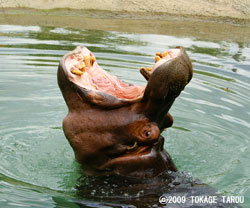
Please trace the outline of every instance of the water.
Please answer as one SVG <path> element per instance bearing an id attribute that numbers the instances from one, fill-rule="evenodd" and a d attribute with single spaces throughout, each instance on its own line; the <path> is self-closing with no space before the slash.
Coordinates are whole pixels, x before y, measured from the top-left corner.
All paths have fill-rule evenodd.
<path id="1" fill-rule="evenodd" d="M 73 152 L 65 138 L 61 126 L 62 120 L 66 115 L 67 109 L 57 84 L 57 65 L 62 56 L 79 45 L 85 45 L 94 53 L 100 65 L 106 70 L 124 80 L 135 84 L 144 85 L 145 81 L 138 71 L 140 66 L 149 66 L 153 63 L 155 52 L 165 50 L 180 45 L 185 47 L 194 64 L 194 77 L 170 110 L 175 120 L 174 126 L 162 134 L 166 138 L 165 147 L 173 158 L 179 170 L 191 172 L 195 178 L 199 178 L 225 195 L 236 195 L 245 196 L 244 208 L 250 206 L 250 83 L 250 44 L 245 42 L 213 41 L 204 40 L 193 37 L 180 37 L 161 35 L 125 33 L 50 27 L 0 25 L 0 159 L 0 207 L 78 207 L 71 199 L 81 200 L 85 198 L 77 193 L 76 186 L 80 173 L 80 167 L 74 160 Z M 86 206 L 99 207 L 101 202 L 84 199 Z"/>

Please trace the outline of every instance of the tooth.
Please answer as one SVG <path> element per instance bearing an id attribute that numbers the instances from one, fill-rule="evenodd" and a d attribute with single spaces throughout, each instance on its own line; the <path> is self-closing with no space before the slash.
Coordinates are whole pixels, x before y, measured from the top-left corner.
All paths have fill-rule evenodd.
<path id="1" fill-rule="evenodd" d="M 150 69 L 149 71 L 148 68 L 142 67 L 140 67 L 140 68 L 140 72 L 147 81 L 148 81 L 151 75 Z"/>
<path id="2" fill-rule="evenodd" d="M 78 69 L 73 69 L 71 72 L 76 75 L 80 76 L 84 73 Z"/>
<path id="3" fill-rule="evenodd" d="M 159 61 L 160 60 L 161 60 L 160 56 L 155 56 L 155 63 Z"/>
<path id="4" fill-rule="evenodd" d="M 148 71 L 152 71 L 152 67 L 148 67 L 146 68 Z"/>
<path id="5" fill-rule="evenodd" d="M 138 69 L 143 70 L 152 71 L 152 67 L 141 67 Z"/>
<path id="6" fill-rule="evenodd" d="M 90 56 L 84 56 L 84 60 L 86 67 L 90 67 Z"/>
<path id="7" fill-rule="evenodd" d="M 160 52 L 156 52 L 156 56 L 159 56 L 161 59 L 163 56 Z"/>
<path id="8" fill-rule="evenodd" d="M 163 54 L 163 57 L 165 57 L 169 54 L 168 53 L 166 50 Z"/>
<path id="9" fill-rule="evenodd" d="M 86 67 L 85 63 L 83 62 L 81 62 L 80 65 L 82 68 Z"/>
<path id="10" fill-rule="evenodd" d="M 85 68 L 86 66 L 84 62 L 81 62 L 80 65 L 79 71 L 80 69 L 80 71 L 85 72 Z"/>
<path id="11" fill-rule="evenodd" d="M 81 68 L 78 69 L 82 72 L 85 72 L 85 67 L 83 67 Z"/>
<path id="12" fill-rule="evenodd" d="M 95 61 L 96 61 L 95 57 L 94 56 L 90 56 L 90 62 L 91 66 L 93 66 Z"/>

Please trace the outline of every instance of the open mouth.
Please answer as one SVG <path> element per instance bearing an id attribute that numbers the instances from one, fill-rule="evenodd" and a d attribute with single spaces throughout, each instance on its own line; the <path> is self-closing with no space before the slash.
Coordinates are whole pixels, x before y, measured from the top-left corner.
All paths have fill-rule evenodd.
<path id="1" fill-rule="evenodd" d="M 176 170 L 175 166 L 170 157 L 163 148 L 164 139 L 159 135 L 163 130 L 170 127 L 173 123 L 173 119 L 169 112 L 170 109 L 175 100 L 190 81 L 193 74 L 192 64 L 184 48 L 180 47 L 166 51 L 162 53 L 157 52 L 155 58 L 155 62 L 152 67 L 141 67 L 140 72 L 148 82 L 145 86 L 134 85 L 127 83 L 108 73 L 99 66 L 93 53 L 83 46 L 79 46 L 74 50 L 63 57 L 59 64 L 57 78 L 59 86 L 69 111 L 63 122 L 63 127 L 64 133 L 73 149 L 74 150 L 77 161 L 95 171 L 105 172 L 107 168 L 113 173 L 118 174 L 151 177 L 167 169 Z"/>
<path id="2" fill-rule="evenodd" d="M 85 47 L 76 47 L 78 48 L 66 57 L 65 62 L 65 66 L 66 70 L 69 80 L 81 87 L 87 89 L 87 90 L 100 91 L 108 94 L 114 96 L 119 99 L 133 100 L 142 98 L 145 90 L 145 86 L 139 86 L 130 84 L 120 80 L 115 76 L 111 75 L 105 71 L 99 66 L 93 53 Z M 166 62 L 179 56 L 181 49 L 177 48 L 166 51 L 163 53 L 157 52 L 155 58 L 155 64 L 150 68 L 141 67 L 140 71 L 144 77 L 148 80 L 150 75 L 157 67 Z"/>

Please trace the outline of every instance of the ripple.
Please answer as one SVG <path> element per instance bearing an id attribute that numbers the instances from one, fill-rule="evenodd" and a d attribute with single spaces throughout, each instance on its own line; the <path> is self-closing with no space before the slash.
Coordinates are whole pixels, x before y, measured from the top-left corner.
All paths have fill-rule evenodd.
<path id="1" fill-rule="evenodd" d="M 10 25 L 0 25 L 0 31 L 6 33 L 12 33 L 16 32 L 14 33 L 19 32 L 21 33 L 26 32 L 41 32 L 41 30 L 39 26 L 22 26 L 14 25 L 16 26 Z"/>
<path id="2" fill-rule="evenodd" d="M 250 47 L 249 43 L 239 43 L 220 41 L 214 42 L 187 37 L 182 38 L 165 35 L 139 34 L 84 30 L 76 30 L 68 28 L 29 26 L 20 26 L 0 25 L 1 40 L 0 55 L 1 68 L 0 73 L 0 108 L 1 112 L 0 123 L 0 207 L 24 206 L 29 207 L 53 207 L 57 205 L 61 207 L 74 206 L 70 198 L 77 198 L 75 191 L 76 182 L 80 175 L 80 167 L 74 160 L 74 154 L 63 133 L 61 125 L 63 118 L 67 113 L 67 109 L 57 85 L 56 76 L 58 63 L 63 55 L 78 45 L 85 45 L 93 51 L 97 58 L 99 64 L 110 73 L 128 82 L 145 86 L 145 81 L 138 71 L 141 66 L 149 67 L 153 64 L 155 51 L 164 51 L 177 45 L 183 45 L 193 61 L 195 71 L 193 79 L 175 103 L 171 110 L 175 122 L 173 127 L 162 133 L 166 139 L 165 147 L 171 155 L 180 170 L 191 171 L 194 175 L 217 189 L 230 195 L 249 195 L 250 168 L 248 164 L 250 159 L 249 139 L 250 119 L 250 99 L 249 94 L 250 84 Z M 92 202 L 84 201 L 88 204 L 99 206 L 101 202 Z M 246 207 L 250 204 L 248 201 Z"/>
<path id="3" fill-rule="evenodd" d="M 66 34 L 80 34 L 80 31 L 73 31 L 68 29 L 60 28 L 55 28 L 49 31 L 53 33 Z"/>
<path id="4" fill-rule="evenodd" d="M 239 124 L 244 126 L 248 128 L 250 128 L 250 123 L 241 119 L 236 117 L 223 114 L 219 115 L 215 115 L 216 117 L 221 118 L 227 121 Z"/>
<path id="5" fill-rule="evenodd" d="M 182 99 L 190 102 L 202 105 L 206 105 L 211 107 L 220 108 L 227 110 L 232 111 L 232 109 L 228 107 L 224 106 L 209 102 L 210 101 L 196 99 L 188 98 L 183 98 L 182 96 Z"/>
<path id="6" fill-rule="evenodd" d="M 221 100 L 229 103 L 239 107 L 245 107 L 243 105 L 238 102 L 225 98 L 221 98 Z"/>

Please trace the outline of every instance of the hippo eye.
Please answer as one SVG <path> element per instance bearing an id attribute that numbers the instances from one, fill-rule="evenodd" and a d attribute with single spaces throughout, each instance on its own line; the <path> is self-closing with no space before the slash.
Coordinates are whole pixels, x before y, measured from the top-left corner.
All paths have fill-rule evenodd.
<path id="1" fill-rule="evenodd" d="M 148 137 L 152 134 L 151 133 L 150 131 L 146 131 L 145 134 L 146 137 Z"/>

